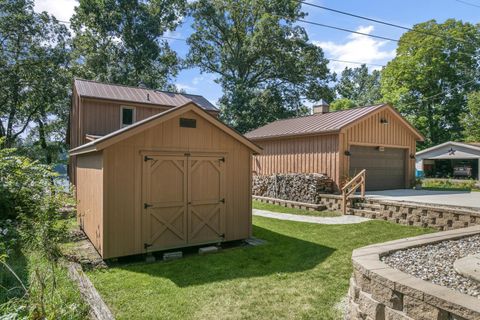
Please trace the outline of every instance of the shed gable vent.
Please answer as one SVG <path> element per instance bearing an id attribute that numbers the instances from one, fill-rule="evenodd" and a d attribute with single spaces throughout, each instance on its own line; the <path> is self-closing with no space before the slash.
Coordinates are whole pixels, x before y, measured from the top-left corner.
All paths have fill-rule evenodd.
<path id="1" fill-rule="evenodd" d="M 196 128 L 196 119 L 182 118 L 180 118 L 179 123 L 180 127 L 191 128 Z"/>

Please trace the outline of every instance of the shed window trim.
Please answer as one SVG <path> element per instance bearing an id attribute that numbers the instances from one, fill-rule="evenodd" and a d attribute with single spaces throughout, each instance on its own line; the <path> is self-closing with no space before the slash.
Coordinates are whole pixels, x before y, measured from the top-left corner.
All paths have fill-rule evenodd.
<path id="1" fill-rule="evenodd" d="M 136 121 L 136 111 L 135 107 L 127 106 L 121 106 L 120 113 L 120 124 L 121 128 L 129 126 L 135 123 Z M 125 123 L 124 120 L 124 110 L 132 110 L 132 119 L 131 123 Z"/>

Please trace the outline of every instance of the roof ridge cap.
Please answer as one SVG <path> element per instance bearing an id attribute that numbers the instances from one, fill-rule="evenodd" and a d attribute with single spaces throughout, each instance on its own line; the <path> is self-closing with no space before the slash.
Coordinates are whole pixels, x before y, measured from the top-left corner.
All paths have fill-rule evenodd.
<path id="1" fill-rule="evenodd" d="M 276 122 L 280 122 L 290 120 L 301 119 L 309 117 L 313 117 L 316 116 L 316 117 L 330 114 L 335 113 L 343 112 L 360 109 L 374 107 L 381 107 L 389 104 L 386 103 L 382 103 L 380 104 L 365 106 L 359 106 L 347 109 L 340 110 L 336 110 L 331 112 L 325 113 L 316 113 L 288 118 L 282 119 L 278 119 L 259 127 L 252 130 L 249 132 L 252 132 L 260 128 L 265 126 Z"/>

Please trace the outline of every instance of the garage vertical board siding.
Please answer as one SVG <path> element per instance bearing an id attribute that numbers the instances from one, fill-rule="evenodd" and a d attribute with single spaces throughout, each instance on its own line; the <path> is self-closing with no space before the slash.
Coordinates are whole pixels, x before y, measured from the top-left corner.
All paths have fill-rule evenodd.
<path id="1" fill-rule="evenodd" d="M 405 187 L 409 187 L 414 178 L 415 170 L 415 160 L 409 157 L 410 154 L 415 154 L 416 146 L 416 139 L 410 129 L 405 126 L 398 118 L 398 116 L 388 109 L 384 109 L 369 116 L 343 131 L 342 153 L 347 150 L 353 145 L 368 146 L 379 146 L 401 148 L 406 150 L 405 160 L 407 163 L 407 173 L 405 179 Z M 350 165 L 350 157 L 345 156 L 341 170 L 341 176 L 348 176 Z M 387 120 L 389 124 L 383 124 L 380 122 L 382 118 Z"/>
<path id="2" fill-rule="evenodd" d="M 194 112 L 190 111 L 180 116 L 159 124 L 143 132 L 108 147 L 104 150 L 105 158 L 105 184 L 108 190 L 106 194 L 105 223 L 105 250 L 104 258 L 123 256 L 145 252 L 143 246 L 141 232 L 141 217 L 142 213 L 141 192 L 142 152 L 164 152 L 168 153 L 189 152 L 193 154 L 204 153 L 222 153 L 226 154 L 225 183 L 226 204 L 225 202 L 226 241 L 248 238 L 250 234 L 251 204 L 250 173 L 251 150 L 247 147 Z M 183 128 L 179 126 L 179 117 L 195 119 L 197 128 Z"/>
<path id="3" fill-rule="evenodd" d="M 254 156 L 253 167 L 254 172 L 259 175 L 269 175 L 277 173 L 323 173 L 338 181 L 339 173 L 337 164 L 339 160 L 339 139 L 337 134 L 330 134 L 328 135 L 307 136 L 301 137 L 280 139 L 255 141 L 259 146 L 263 148 L 262 154 Z"/>
<path id="4" fill-rule="evenodd" d="M 104 205 L 103 198 L 103 161 L 102 152 L 96 152 L 77 156 L 77 165 L 76 169 L 77 183 L 76 195 L 77 199 L 77 221 L 93 244 L 98 251 L 103 254 L 104 245 L 103 244 L 104 237 L 103 222 Z"/>

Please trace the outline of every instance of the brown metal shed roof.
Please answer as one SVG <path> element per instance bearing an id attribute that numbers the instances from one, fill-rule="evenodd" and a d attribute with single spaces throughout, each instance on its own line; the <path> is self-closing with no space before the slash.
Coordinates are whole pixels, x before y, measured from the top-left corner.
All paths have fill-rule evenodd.
<path id="1" fill-rule="evenodd" d="M 74 84 L 78 94 L 82 97 L 94 98 L 99 99 L 117 100 L 121 101 L 175 107 L 185 105 L 186 103 L 193 102 L 205 110 L 214 111 L 219 111 L 215 106 L 202 96 L 188 94 L 167 92 L 151 89 L 113 84 L 103 83 L 90 80 L 75 79 Z"/>
<path id="2" fill-rule="evenodd" d="M 245 134 L 246 137 L 253 140 L 300 135 L 304 135 L 321 133 L 338 132 L 344 127 L 386 105 L 384 103 L 379 105 L 361 107 L 345 110 L 321 114 L 315 114 L 307 116 L 275 121 L 264 126 L 256 129 Z"/>

